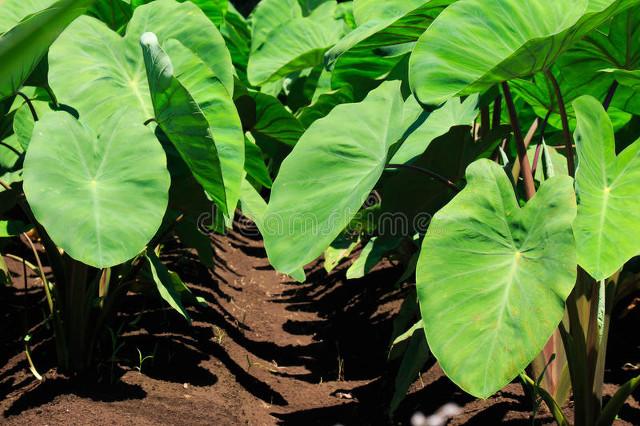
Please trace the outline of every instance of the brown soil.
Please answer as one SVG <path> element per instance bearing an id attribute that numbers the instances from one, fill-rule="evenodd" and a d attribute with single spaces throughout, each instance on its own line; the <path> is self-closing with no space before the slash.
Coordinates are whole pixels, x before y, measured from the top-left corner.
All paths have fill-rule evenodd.
<path id="1" fill-rule="evenodd" d="M 18 277 L 23 266 L 10 261 L 10 268 L 16 273 L 15 288 L 2 288 L 0 336 L 3 348 L 0 354 L 1 423 L 12 425 L 102 424 L 313 425 L 349 425 L 390 424 L 384 412 L 394 368 L 385 361 L 393 318 L 408 287 L 393 287 L 401 272 L 386 264 L 362 280 L 345 282 L 344 265 L 329 275 L 318 265 L 310 266 L 308 284 L 297 284 L 271 270 L 260 242 L 234 234 L 213 239 L 217 255 L 215 272 L 204 269 L 190 252 L 172 247 L 167 259 L 189 284 L 193 292 L 207 301 L 207 307 L 189 308 L 195 322 L 191 325 L 152 299 L 131 295 L 128 306 L 143 309 L 126 311 L 121 317 L 128 325 L 123 331 L 117 365 L 113 369 L 116 384 L 108 385 L 112 365 L 103 364 L 103 382 L 70 380 L 56 375 L 51 342 L 43 339 L 50 334 L 42 323 L 34 332 L 33 353 L 38 370 L 47 371 L 44 382 L 36 381 L 28 370 L 21 341 L 26 325 L 37 324 L 43 313 L 37 305 L 44 295 L 36 277 L 31 277 L 26 294 Z M 464 412 L 450 421 L 450 425 L 469 424 L 488 425 L 497 424 L 528 425 L 531 406 L 518 384 L 512 384 L 496 396 L 486 401 L 476 400 L 453 386 L 436 365 L 431 365 L 414 386 L 400 408 L 393 424 L 410 424 L 409 418 L 417 411 L 429 414 L 451 401 L 463 407 Z M 634 374 L 622 368 L 627 363 L 637 364 L 640 358 L 637 324 L 640 314 L 636 308 L 612 328 L 608 378 L 613 383 L 620 383 Z M 640 394 L 636 393 L 622 412 L 620 424 L 640 424 Z M 143 355 L 156 354 L 144 363 L 141 374 L 138 370 L 138 348 Z M 549 416 L 539 415 L 542 424 L 550 423 Z M 610 394 L 617 385 L 609 384 L 607 389 Z"/>

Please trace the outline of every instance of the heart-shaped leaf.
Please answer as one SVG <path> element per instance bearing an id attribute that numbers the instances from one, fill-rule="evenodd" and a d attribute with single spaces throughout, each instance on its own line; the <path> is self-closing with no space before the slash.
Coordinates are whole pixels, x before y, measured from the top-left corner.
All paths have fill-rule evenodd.
<path id="1" fill-rule="evenodd" d="M 614 274 L 627 261 L 640 253 L 640 242 L 634 233 L 640 222 L 640 146 L 640 139 L 628 147 L 616 157 L 613 127 L 605 110 L 595 97 L 583 97 L 576 100 L 573 104 L 578 120 L 575 137 L 579 163 L 576 173 L 576 188 L 579 199 L 578 213 L 574 226 L 578 250 L 578 262 L 595 280 L 603 280 Z"/>
<path id="2" fill-rule="evenodd" d="M 386 164 L 389 147 L 401 137 L 402 127 L 402 99 L 400 91 L 400 82 L 384 82 L 361 103 L 337 106 L 328 116 L 313 123 L 284 162 L 274 183 L 266 215 L 264 228 L 265 246 L 271 262 L 282 273 L 291 273 L 319 256 L 349 223 L 361 207 L 381 175 Z"/>
<path id="3" fill-rule="evenodd" d="M 179 41 L 198 56 L 220 80 L 230 94 L 233 90 L 233 70 L 229 54 L 225 46 L 224 40 L 216 28 L 197 6 L 190 2 L 180 3 L 173 0 L 157 0 L 150 4 L 136 8 L 127 28 L 125 37 L 121 37 L 95 18 L 83 16 L 70 25 L 52 46 L 49 55 L 49 81 L 60 102 L 69 105 L 78 111 L 83 122 L 94 127 L 100 126 L 105 119 L 125 106 L 141 123 L 153 116 L 153 108 L 146 78 L 144 63 L 139 44 L 140 35 L 148 31 L 154 32 L 162 42 L 172 38 Z"/>
<path id="4" fill-rule="evenodd" d="M 549 67 L 561 53 L 570 47 L 573 43 L 611 17 L 639 3 L 638 0 L 558 0 L 551 2 L 543 0 L 460 0 L 444 10 L 421 37 L 411 57 L 410 74 L 412 88 L 421 102 L 427 104 L 439 104 L 452 97 L 486 90 L 495 84 L 515 78 L 527 76 Z"/>
<path id="5" fill-rule="evenodd" d="M 57 1 L 49 0 L 8 0 L 0 3 L 0 63 L 2 63 L 2 73 L 0 77 L 0 100 L 15 93 L 34 70 L 45 56 L 50 46 L 67 26 L 75 19 L 86 11 L 93 0 L 61 0 Z"/>
<path id="6" fill-rule="evenodd" d="M 577 212 L 572 179 L 566 176 L 551 178 L 542 184 L 536 196 L 522 209 L 518 205 L 512 184 L 501 167 L 491 160 L 479 160 L 467 168 L 467 187 L 446 206 L 435 215 L 424 240 L 416 272 L 418 292 L 423 323 L 429 346 L 446 374 L 463 389 L 475 396 L 486 398 L 505 386 L 525 368 L 541 350 L 563 317 L 565 300 L 575 284 L 577 269 L 574 239 L 571 226 Z"/>
<path id="7" fill-rule="evenodd" d="M 24 164 L 24 192 L 36 218 L 45 228 L 53 241 L 75 259 L 92 266 L 104 268 L 120 264 L 134 257 L 142 251 L 160 227 L 167 206 L 170 181 L 165 154 L 152 131 L 136 120 L 135 116 L 124 110 L 105 121 L 99 130 L 95 131 L 65 112 L 51 112 L 36 123 Z"/>

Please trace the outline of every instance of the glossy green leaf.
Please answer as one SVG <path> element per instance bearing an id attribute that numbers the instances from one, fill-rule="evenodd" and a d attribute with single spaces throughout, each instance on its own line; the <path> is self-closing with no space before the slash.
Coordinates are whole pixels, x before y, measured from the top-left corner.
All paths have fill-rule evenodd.
<path id="1" fill-rule="evenodd" d="M 640 220 L 640 184 L 640 139 L 628 147 L 616 157 L 614 134 L 611 123 L 603 107 L 595 98 L 583 97 L 574 102 L 578 123 L 575 138 L 579 161 L 576 173 L 576 188 L 579 199 L 578 214 L 574 226 L 578 250 L 578 262 L 595 280 L 603 280 L 614 274 L 627 261 L 640 253 L 640 243 L 632 230 L 636 229 Z"/>
<path id="2" fill-rule="evenodd" d="M 416 274 L 422 318 L 429 347 L 447 376 L 466 391 L 477 397 L 487 398 L 514 379 L 542 349 L 564 315 L 564 303 L 575 283 L 577 272 L 575 244 L 571 226 L 577 212 L 572 179 L 566 176 L 551 178 L 541 185 L 537 194 L 523 209 L 519 207 L 511 182 L 501 167 L 491 160 L 479 160 L 467 168 L 467 187 L 446 206 L 435 215 L 424 240 Z"/>
<path id="3" fill-rule="evenodd" d="M 640 84 L 640 45 L 638 41 L 640 37 L 640 7 L 634 7 L 614 17 L 608 28 L 608 33 L 600 31 L 595 31 L 590 34 L 573 49 L 573 60 L 582 65 L 586 62 L 598 63 L 600 70 L 613 73 L 615 78 L 622 84 L 633 86 L 637 89 Z"/>
<path id="4" fill-rule="evenodd" d="M 153 116 L 153 108 L 147 82 L 143 57 L 140 52 L 139 39 L 144 32 L 153 31 L 162 42 L 174 38 L 197 55 L 219 79 L 230 94 L 233 90 L 233 70 L 230 57 L 222 36 L 200 9 L 191 2 L 179 3 L 173 0 L 159 0 L 137 8 L 127 27 L 126 35 L 122 37 L 94 18 L 83 16 L 70 25 L 52 46 L 49 54 L 50 84 L 61 103 L 69 105 L 77 110 L 82 121 L 93 126 L 99 126 L 105 118 L 124 107 L 141 123 Z"/>
<path id="5" fill-rule="evenodd" d="M 135 120 L 129 112 L 124 110 L 110 118 L 96 131 L 64 112 L 49 113 L 37 122 L 24 164 L 24 191 L 35 217 L 45 228 L 53 241 L 75 259 L 92 266 L 104 268 L 120 264 L 134 257 L 142 251 L 160 227 L 168 202 L 169 179 L 164 152 L 150 129 Z"/>
<path id="6" fill-rule="evenodd" d="M 381 20 L 396 17 L 424 2 L 424 0 L 354 0 L 353 5 L 353 11 L 356 22 L 358 26 L 362 26 L 369 21 Z"/>
<path id="7" fill-rule="evenodd" d="M 515 78 L 527 76 L 550 66 L 560 54 L 583 36 L 614 15 L 640 3 L 636 0 L 559 0 L 551 2 L 539 0 L 497 0 L 488 2 L 483 0 L 459 0 L 443 11 L 422 36 L 412 54 L 410 67 L 411 87 L 422 104 L 439 104 L 452 97 L 486 90 L 495 84 Z"/>
<path id="8" fill-rule="evenodd" d="M 303 266 L 320 255 L 340 233 L 356 214 L 381 176 L 386 163 L 389 147 L 401 137 L 402 101 L 399 82 L 385 82 L 361 103 L 340 105 L 326 117 L 313 123 L 284 162 L 274 183 L 270 202 L 267 211 L 264 236 L 266 249 L 272 264 L 281 272 L 287 273 Z"/>
<path id="9" fill-rule="evenodd" d="M 200 184 L 222 209 L 225 215 L 231 216 L 238 201 L 244 161 L 244 135 L 234 104 L 220 81 L 206 65 L 195 55 L 174 38 L 164 43 L 174 62 L 160 47 L 156 36 L 152 33 L 144 33 L 141 40 L 153 105 L 157 122 L 178 150 Z"/>
<path id="10" fill-rule="evenodd" d="M 625 86 L 632 88 L 633 90 L 640 91 L 640 70 L 634 70 L 632 71 L 616 69 L 607 69 L 602 71 L 611 74 L 616 81 Z"/>
<path id="11" fill-rule="evenodd" d="M 93 0 L 61 0 L 54 2 L 50 0 L 7 0 L 0 3 L 0 63 L 2 63 L 2 74 L 0 78 L 0 100 L 15 93 L 34 70 L 45 56 L 50 46 L 67 26 L 75 19 L 86 11 Z"/>
<path id="12" fill-rule="evenodd" d="M 320 65 L 323 61 L 324 53 L 340 39 L 341 27 L 337 21 L 325 22 L 315 20 L 311 17 L 293 19 L 271 31 L 263 44 L 253 50 L 249 59 L 247 71 L 249 82 L 255 86 L 260 86 L 277 80 L 291 73 Z"/>

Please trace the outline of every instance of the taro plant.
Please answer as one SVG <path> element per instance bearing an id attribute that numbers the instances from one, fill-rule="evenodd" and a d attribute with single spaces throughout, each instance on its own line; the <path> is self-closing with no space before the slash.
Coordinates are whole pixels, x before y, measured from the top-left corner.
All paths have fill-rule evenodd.
<path id="1" fill-rule="evenodd" d="M 638 226 L 638 133 L 634 123 L 640 113 L 637 102 L 639 47 L 637 33 L 640 2 L 632 0 L 542 2 L 537 0 L 381 2 L 355 0 L 353 10 L 357 26 L 325 54 L 329 89 L 340 91 L 344 82 L 356 103 L 340 104 L 309 126 L 283 163 L 273 185 L 268 205 L 255 209 L 271 263 L 280 271 L 302 279 L 304 266 L 337 242 L 360 214 L 372 190 L 380 195 L 371 239 L 349 273 L 359 277 L 391 249 L 382 213 L 398 215 L 400 225 L 413 224 L 391 234 L 420 243 L 413 261 L 408 262 L 409 275 L 416 264 L 416 296 L 408 295 L 397 322 L 396 345 L 407 350 L 395 387 L 406 390 L 431 352 L 447 375 L 467 393 L 486 399 L 520 375 L 525 387 L 543 398 L 558 424 L 569 424 L 561 408 L 572 390 L 576 425 L 609 425 L 640 380 L 633 377 L 606 402 L 602 397 L 607 337 L 616 296 L 627 292 L 628 271 L 624 264 L 640 253 L 635 232 Z M 355 72 L 362 70 L 378 73 L 370 79 L 343 80 L 350 70 L 338 70 L 342 60 Z M 432 216 L 425 233 L 416 218 Z M 417 297 L 422 318 L 412 326 Z M 343 253 L 348 253 L 351 245 L 339 243 Z"/>
<path id="2" fill-rule="evenodd" d="M 212 266 L 212 251 L 207 237 L 196 230 L 197 217 L 215 207 L 215 221 L 210 225 L 220 230 L 232 221 L 244 173 L 244 135 L 233 100 L 233 65 L 223 37 L 213 23 L 214 7 L 201 9 L 191 2 L 181 3 L 171 0 L 120 3 L 122 14 L 104 13 L 108 2 L 64 1 L 7 1 L 0 6 L 3 20 L 15 25 L 0 37 L 0 54 L 4 61 L 0 94 L 6 107 L 2 121 L 3 155 L 14 160 L 0 177 L 4 193 L 11 204 L 2 208 L 8 237 L 33 227 L 46 252 L 46 263 L 32 242 L 33 235 L 24 238 L 32 248 L 47 296 L 60 370 L 81 374 L 94 365 L 96 347 L 109 342 L 107 331 L 128 291 L 149 290 L 149 286 L 185 318 L 190 319 L 185 304 L 198 301 L 175 273 L 158 258 L 164 239 L 173 234 L 198 250 L 204 263 Z M 45 275 L 44 264 L 51 266 L 51 274 Z"/>

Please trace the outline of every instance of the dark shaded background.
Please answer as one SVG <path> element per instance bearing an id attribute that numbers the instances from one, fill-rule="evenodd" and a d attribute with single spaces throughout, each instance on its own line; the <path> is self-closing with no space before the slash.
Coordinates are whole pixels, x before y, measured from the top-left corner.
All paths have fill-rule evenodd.
<path id="1" fill-rule="evenodd" d="M 231 0 L 231 2 L 237 9 L 239 11 L 244 15 L 247 16 L 259 1 L 260 0 Z"/>
<path id="2" fill-rule="evenodd" d="M 237 9 L 239 11 L 245 16 L 249 16 L 248 15 L 259 1 L 260 0 L 231 0 L 231 2 Z M 346 1 L 347 0 L 338 0 L 338 4 L 339 3 Z"/>

